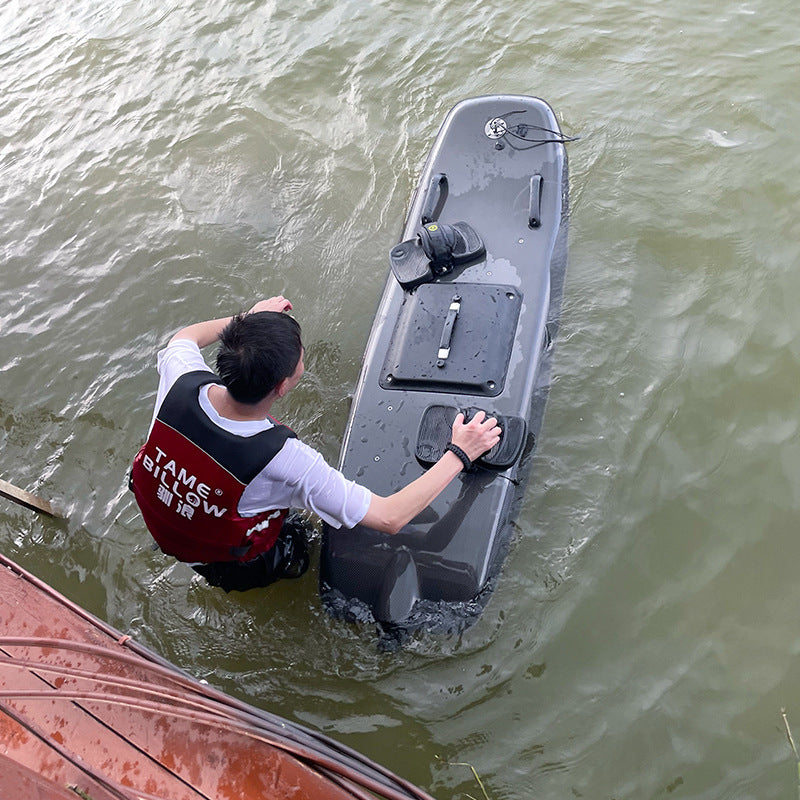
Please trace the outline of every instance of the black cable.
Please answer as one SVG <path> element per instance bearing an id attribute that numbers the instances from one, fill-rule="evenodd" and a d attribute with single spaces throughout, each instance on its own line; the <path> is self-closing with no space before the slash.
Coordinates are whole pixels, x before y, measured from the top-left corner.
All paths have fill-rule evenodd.
<path id="1" fill-rule="evenodd" d="M 509 146 L 518 151 L 528 150 L 548 143 L 564 144 L 580 140 L 579 136 L 570 137 L 565 135 L 560 131 L 547 128 L 542 126 L 525 123 L 519 123 L 513 128 L 507 125 L 506 128 L 506 135 L 514 139 L 520 140 L 529 144 L 528 148 L 516 146 L 510 141 L 508 142 Z M 553 138 L 531 139 L 527 138 L 527 134 L 529 130 L 539 131 L 546 134 L 550 134 Z M 500 117 L 506 123 L 506 117 L 516 114 L 526 113 L 526 109 L 521 109 L 508 112 Z"/>

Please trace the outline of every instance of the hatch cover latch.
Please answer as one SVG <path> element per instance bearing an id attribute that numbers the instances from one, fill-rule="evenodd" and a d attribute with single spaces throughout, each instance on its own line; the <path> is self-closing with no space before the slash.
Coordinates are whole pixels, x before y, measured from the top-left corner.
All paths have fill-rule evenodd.
<path id="1" fill-rule="evenodd" d="M 454 328 L 461 306 L 461 296 L 455 295 L 450 304 L 447 314 L 439 345 L 437 367 L 443 367 L 450 354 L 451 342 Z"/>

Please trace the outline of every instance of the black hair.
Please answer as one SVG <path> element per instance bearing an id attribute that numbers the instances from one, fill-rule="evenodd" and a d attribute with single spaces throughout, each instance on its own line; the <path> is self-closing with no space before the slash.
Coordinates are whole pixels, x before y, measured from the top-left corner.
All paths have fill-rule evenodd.
<path id="1" fill-rule="evenodd" d="M 265 398 L 283 379 L 292 375 L 297 367 L 302 354 L 301 331 L 299 323 L 292 317 L 282 312 L 265 311 L 235 315 L 219 336 L 220 347 L 216 357 L 216 367 L 218 375 L 232 397 L 239 403 L 256 404 Z"/>

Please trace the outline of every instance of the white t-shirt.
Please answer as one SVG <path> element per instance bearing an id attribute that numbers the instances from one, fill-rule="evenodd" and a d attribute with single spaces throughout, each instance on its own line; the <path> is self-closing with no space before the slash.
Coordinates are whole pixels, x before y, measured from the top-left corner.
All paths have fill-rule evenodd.
<path id="1" fill-rule="evenodd" d="M 328 465 L 320 453 L 295 438 L 289 438 L 278 453 L 245 489 L 239 503 L 238 512 L 243 516 L 251 516 L 264 511 L 283 508 L 301 508 L 311 510 L 333 527 L 353 527 L 363 519 L 369 507 L 371 494 L 368 489 L 346 478 L 337 470 Z M 168 392 L 179 377 L 188 372 L 200 370 L 210 371 L 196 343 L 187 339 L 177 339 L 158 353 L 158 370 L 160 378 L 153 418 L 153 422 Z M 203 411 L 214 424 L 235 435 L 247 437 L 275 426 L 270 419 L 254 421 L 236 421 L 220 416 L 208 400 L 209 383 L 200 389 L 199 403 Z"/>

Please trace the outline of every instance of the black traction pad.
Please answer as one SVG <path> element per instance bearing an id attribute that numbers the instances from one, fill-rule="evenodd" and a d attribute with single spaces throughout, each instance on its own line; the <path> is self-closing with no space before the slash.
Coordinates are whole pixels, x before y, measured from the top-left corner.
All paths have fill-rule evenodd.
<path id="1" fill-rule="evenodd" d="M 416 446 L 416 458 L 425 466 L 430 466 L 441 458 L 451 437 L 453 423 L 459 411 L 463 411 L 468 422 L 480 408 L 459 409 L 452 406 L 432 405 L 427 407 L 421 419 Z M 500 415 L 484 410 L 487 415 L 496 417 L 502 430 L 500 441 L 488 452 L 475 461 L 475 465 L 498 470 L 508 469 L 518 460 L 523 450 L 527 434 L 527 423 L 523 417 Z"/>

